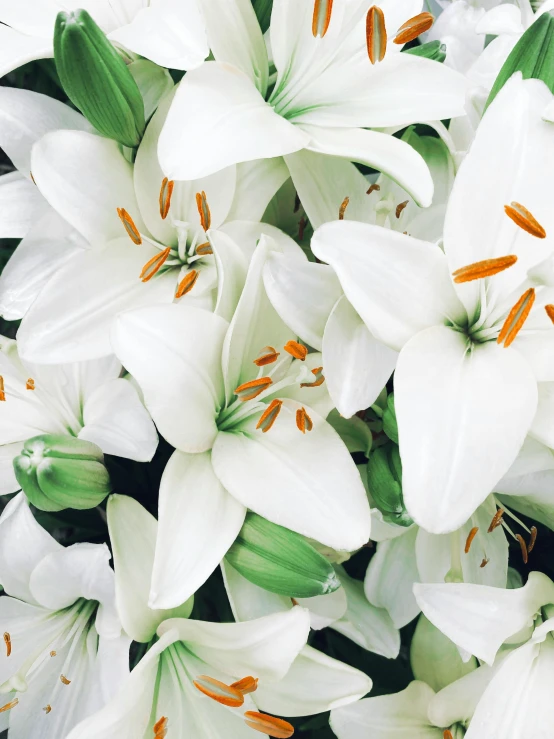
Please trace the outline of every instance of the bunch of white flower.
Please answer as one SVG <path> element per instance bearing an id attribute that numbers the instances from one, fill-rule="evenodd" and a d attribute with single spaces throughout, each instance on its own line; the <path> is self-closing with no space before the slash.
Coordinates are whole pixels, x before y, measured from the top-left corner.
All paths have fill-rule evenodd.
<path id="1" fill-rule="evenodd" d="M 0 0 L 0 500 L 0 737 L 24 739 L 253 739 L 257 733 L 284 739 L 554 739 L 554 585 L 547 555 L 554 525 L 554 0 L 150 0 Z"/>

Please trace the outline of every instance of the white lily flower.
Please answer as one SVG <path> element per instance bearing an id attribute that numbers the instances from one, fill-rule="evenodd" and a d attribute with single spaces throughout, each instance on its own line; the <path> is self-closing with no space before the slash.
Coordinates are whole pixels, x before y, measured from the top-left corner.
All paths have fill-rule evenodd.
<path id="1" fill-rule="evenodd" d="M 353 550 L 363 545 L 369 536 L 369 507 L 360 476 L 342 440 L 324 419 L 331 407 L 324 385 L 320 354 L 307 354 L 307 349 L 290 338 L 290 332 L 273 309 L 264 290 L 261 276 L 270 246 L 264 236 L 254 253 L 242 295 L 230 325 L 218 315 L 180 304 L 122 313 L 115 323 L 112 340 L 120 359 L 136 378 L 145 394 L 145 402 L 163 436 L 177 449 L 164 472 L 160 491 L 158 536 L 150 605 L 156 608 L 174 607 L 188 598 L 213 571 L 235 539 L 243 523 L 247 507 L 271 521 L 339 549 Z"/>
<path id="2" fill-rule="evenodd" d="M 77 544 L 64 549 L 35 520 L 29 509 L 25 496 L 21 493 L 9 502 L 0 518 L 0 580 L 7 594 L 0 599 L 0 627 L 4 633 L 4 649 L 0 657 L 0 692 L 3 696 L 1 729 L 8 727 L 10 739 L 57 739 L 65 736 L 80 721 L 100 709 L 119 687 L 128 672 L 129 639 L 123 633 L 116 613 L 113 570 L 109 567 L 110 552 L 105 545 Z"/>
<path id="3" fill-rule="evenodd" d="M 273 226 L 258 223 L 269 201 L 288 175 L 284 163 L 269 161 L 225 170 L 202 180 L 184 183 L 164 179 L 157 158 L 157 140 L 172 97 L 166 98 L 152 119 L 138 150 L 134 167 L 128 163 L 115 142 L 86 132 L 58 131 L 45 136 L 33 149 L 32 160 L 33 175 L 40 191 L 55 210 L 89 242 L 90 248 L 59 267 L 25 316 L 19 334 L 21 356 L 44 363 L 87 360 L 112 353 L 108 332 L 115 317 L 122 310 L 180 300 L 231 318 L 243 285 L 250 258 L 261 233 L 268 233 L 288 251 L 302 253 L 295 243 Z"/>
<path id="4" fill-rule="evenodd" d="M 383 0 L 368 10 L 368 4 L 362 0 L 326 2 L 307 0 L 274 0 L 270 31 L 271 48 L 277 73 L 274 87 L 268 86 L 269 66 L 261 32 L 249 2 L 210 1 L 206 24 L 215 60 L 189 73 L 180 85 L 160 138 L 159 154 L 162 168 L 168 177 L 188 180 L 206 176 L 234 163 L 285 155 L 294 179 L 295 154 L 303 149 L 369 165 L 388 174 L 410 193 L 420 205 L 431 204 L 433 184 L 422 158 L 405 142 L 370 128 L 403 127 L 415 122 L 455 117 L 464 113 L 465 83 L 462 76 L 438 63 L 409 54 L 400 53 L 403 42 L 399 29 L 422 10 L 422 0 Z M 231 43 L 228 31 L 230 22 L 236 30 Z"/>
<path id="5" fill-rule="evenodd" d="M 45 2 L 41 0 L 26 0 L 25 3 L 2 3 L 0 10 L 0 77 L 32 60 L 52 57 L 54 25 L 58 11 L 88 10 L 96 22 L 108 36 L 115 43 L 164 67 L 186 70 L 199 66 L 209 53 L 204 22 L 197 0 L 72 0 Z"/>
<path id="6" fill-rule="evenodd" d="M 273 305 L 286 324 L 308 344 L 321 351 L 330 394 L 340 414 L 347 418 L 372 405 L 394 370 L 398 354 L 373 336 L 345 295 L 332 268 L 326 265 L 303 261 L 297 263 L 274 251 L 269 257 L 264 273 L 265 286 Z M 441 240 L 446 201 L 454 178 L 453 163 L 444 144 L 437 138 L 419 137 L 410 131 L 402 138 L 422 154 L 432 173 L 435 186 L 433 205 L 426 210 L 420 209 L 403 189 L 387 176 L 381 175 L 373 185 L 351 163 L 338 159 L 334 160 L 306 150 L 296 155 L 293 166 L 289 163 L 299 197 L 314 228 L 336 219 L 339 212 L 344 219 L 376 224 L 403 233 L 433 241 Z"/>
<path id="7" fill-rule="evenodd" d="M 444 533 L 459 528 L 490 493 L 518 455 L 537 408 L 537 381 L 551 381 L 554 329 L 549 315 L 551 298 L 549 256 L 552 250 L 549 195 L 554 153 L 551 125 L 542 120 L 542 113 L 553 97 L 544 84 L 515 75 L 487 111 L 472 147 L 457 176 L 447 210 L 443 253 L 436 245 L 370 225 L 348 222 L 329 223 L 318 229 L 311 243 L 315 254 L 334 268 L 345 294 L 374 336 L 400 353 L 395 374 L 395 400 L 403 468 L 403 499 L 412 518 L 430 533 Z"/>
<path id="8" fill-rule="evenodd" d="M 19 490 L 20 486 L 15 478 L 12 463 L 26 440 L 44 434 L 62 434 L 92 442 L 101 448 L 104 453 L 141 461 L 149 461 L 156 451 L 158 439 L 155 427 L 134 386 L 127 379 L 121 378 L 122 366 L 114 356 L 91 362 L 52 366 L 22 363 L 18 355 L 16 342 L 0 336 L 0 493 L 5 494 Z"/>

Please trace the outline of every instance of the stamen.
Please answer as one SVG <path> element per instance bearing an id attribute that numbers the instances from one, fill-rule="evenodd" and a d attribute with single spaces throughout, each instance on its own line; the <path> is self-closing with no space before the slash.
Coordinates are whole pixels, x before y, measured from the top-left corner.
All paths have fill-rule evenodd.
<path id="1" fill-rule="evenodd" d="M 504 205 L 505 212 L 514 223 L 531 235 L 542 239 L 546 237 L 546 231 L 529 211 L 524 206 L 517 202 L 512 201 L 510 205 Z"/>
<path id="2" fill-rule="evenodd" d="M 372 6 L 369 10 L 366 17 L 366 30 L 367 50 L 370 62 L 374 64 L 382 61 L 385 56 L 387 43 L 387 35 L 383 10 L 377 6 Z"/>
<path id="3" fill-rule="evenodd" d="M 52 709 L 50 704 L 47 704 L 42 710 L 47 714 L 49 714 L 50 713 Z"/>
<path id="4" fill-rule="evenodd" d="M 497 527 L 501 525 L 504 513 L 503 509 L 499 508 L 494 515 L 489 526 L 487 533 L 490 533 L 496 529 Z"/>
<path id="5" fill-rule="evenodd" d="M 262 377 L 242 384 L 236 388 L 235 393 L 241 401 L 245 402 L 254 399 L 264 391 L 268 387 L 272 384 L 272 379 L 269 377 Z"/>
<path id="6" fill-rule="evenodd" d="M 339 220 L 344 220 L 344 216 L 350 200 L 349 196 L 345 197 L 339 209 Z"/>
<path id="7" fill-rule="evenodd" d="M 410 200 L 406 200 L 401 203 L 396 207 L 395 214 L 397 219 L 399 219 L 402 213 L 407 206 Z"/>
<path id="8" fill-rule="evenodd" d="M 196 270 L 190 270 L 185 276 L 178 286 L 175 296 L 178 299 L 191 291 L 195 285 L 197 281 L 200 273 Z"/>
<path id="9" fill-rule="evenodd" d="M 170 247 L 168 247 L 150 259 L 144 266 L 140 274 L 140 278 L 144 284 L 149 282 L 161 268 L 164 264 L 169 256 L 171 251 Z"/>
<path id="10" fill-rule="evenodd" d="M 0 401 L 6 401 L 5 389 L 4 384 L 4 380 L 2 376 L 0 374 Z"/>
<path id="11" fill-rule="evenodd" d="M 311 370 L 312 374 L 316 377 L 316 381 L 309 383 L 301 383 L 300 388 L 308 387 L 318 387 L 322 385 L 325 380 L 325 378 L 322 373 L 323 367 L 319 367 Z"/>
<path id="12" fill-rule="evenodd" d="M 251 676 L 248 676 L 234 683 L 232 683 L 230 687 L 236 689 L 244 695 L 251 693 L 256 691 L 258 686 L 258 679 Z"/>
<path id="13" fill-rule="evenodd" d="M 254 360 L 254 364 L 259 367 L 265 366 L 274 363 L 280 355 L 273 346 L 267 346 L 262 349 L 257 358 Z"/>
<path id="14" fill-rule="evenodd" d="M 526 320 L 531 310 L 535 300 L 535 288 L 529 288 L 520 298 L 510 312 L 504 323 L 497 340 L 498 345 L 504 342 L 504 348 L 509 347 L 514 341 Z"/>
<path id="15" fill-rule="evenodd" d="M 507 256 L 484 260 L 470 264 L 457 270 L 452 273 L 455 283 L 459 284 L 492 276 L 514 265 L 517 261 L 517 255 L 509 255 Z"/>
<path id="16" fill-rule="evenodd" d="M 471 545 L 475 537 L 479 530 L 479 527 L 473 527 L 470 531 L 466 541 L 465 548 L 464 550 L 467 555 L 470 551 Z"/>
<path id="17" fill-rule="evenodd" d="M 211 214 L 209 206 L 207 201 L 206 194 L 203 190 L 201 193 L 196 193 L 196 199 L 197 207 L 200 218 L 201 225 L 204 231 L 210 230 L 211 222 Z"/>
<path id="18" fill-rule="evenodd" d="M 55 657 L 57 654 L 57 652 L 53 650 L 50 653 L 50 657 Z"/>
<path id="19" fill-rule="evenodd" d="M 300 343 L 290 339 L 284 347 L 284 350 L 296 359 L 301 361 L 305 361 L 308 353 L 308 349 Z"/>
<path id="20" fill-rule="evenodd" d="M 69 685 L 71 682 L 71 680 L 70 680 L 62 674 L 60 677 L 61 682 L 65 685 Z"/>
<path id="21" fill-rule="evenodd" d="M 167 717 L 162 717 L 155 723 L 153 728 L 154 730 L 154 739 L 164 739 L 167 735 L 168 729 L 167 727 L 168 721 Z"/>
<path id="22" fill-rule="evenodd" d="M 369 195 L 370 195 L 375 191 L 379 191 L 381 190 L 381 186 L 378 184 L 372 184 L 369 188 L 366 194 Z"/>
<path id="23" fill-rule="evenodd" d="M 536 527 L 532 525 L 531 530 L 531 534 L 528 546 L 527 545 L 527 550 L 529 554 L 532 552 L 535 546 L 536 541 L 538 532 Z"/>
<path id="24" fill-rule="evenodd" d="M 445 729 L 443 735 L 443 739 L 453 739 L 453 737 L 452 733 L 449 729 Z"/>
<path id="25" fill-rule="evenodd" d="M 487 558 L 483 558 L 483 559 L 480 565 L 480 568 L 484 568 L 489 562 L 490 560 Z"/>
<path id="26" fill-rule="evenodd" d="M 211 246 L 209 242 L 204 242 L 196 247 L 196 255 L 201 256 L 205 256 L 213 254 L 213 251 Z"/>
<path id="27" fill-rule="evenodd" d="M 294 733 L 294 727 L 285 720 L 276 718 L 270 715 L 248 710 L 244 715 L 245 721 L 248 726 L 253 729 L 277 739 L 289 739 Z"/>
<path id="28" fill-rule="evenodd" d="M 312 24 L 312 30 L 313 36 L 323 38 L 327 33 L 330 23 L 333 4 L 333 0 L 315 0 Z"/>
<path id="29" fill-rule="evenodd" d="M 296 424 L 298 429 L 304 434 L 308 431 L 309 433 L 313 428 L 313 423 L 310 417 L 307 413 L 304 407 L 297 410 L 296 415 Z"/>
<path id="30" fill-rule="evenodd" d="M 133 242 L 137 245 L 142 244 L 142 238 L 133 220 L 127 211 L 123 208 L 117 208 L 117 212 L 119 217 L 123 224 L 127 233 Z"/>
<path id="31" fill-rule="evenodd" d="M 263 433 L 269 432 L 280 412 L 283 400 L 274 399 L 262 414 L 256 427 L 257 430 L 261 428 Z"/>
<path id="32" fill-rule="evenodd" d="M 395 44 L 403 45 L 417 38 L 417 37 L 431 28 L 434 22 L 434 16 L 427 12 L 423 12 L 418 15 L 408 20 L 401 26 L 394 40 Z"/>
<path id="33" fill-rule="evenodd" d="M 193 683 L 196 688 L 205 695 L 223 705 L 231 707 L 239 707 L 243 705 L 244 701 L 244 697 L 240 691 L 217 680 L 208 676 L 199 676 Z"/>
<path id="34" fill-rule="evenodd" d="M 554 323 L 554 304 L 549 304 L 545 305 L 545 310 L 552 323 Z"/>
<path id="35" fill-rule="evenodd" d="M 5 632 L 3 636 L 6 647 L 6 656 L 8 657 L 10 656 L 12 651 L 11 636 L 9 632 Z"/>
<path id="36" fill-rule="evenodd" d="M 172 195 L 174 187 L 174 181 L 164 177 L 160 190 L 159 199 L 160 215 L 162 219 L 166 219 L 170 209 Z"/>
<path id="37" fill-rule="evenodd" d="M 522 557 L 524 564 L 528 564 L 528 551 L 526 543 L 522 536 L 520 534 L 516 534 L 516 538 L 520 545 L 522 556 Z"/>
<path id="38" fill-rule="evenodd" d="M 16 698 L 15 699 L 1 707 L 0 708 L 0 713 L 3 712 L 7 711 L 18 705 L 20 699 Z"/>
<path id="39" fill-rule="evenodd" d="M 35 390 L 35 382 L 33 378 L 28 378 L 26 382 L 26 389 L 29 390 Z"/>

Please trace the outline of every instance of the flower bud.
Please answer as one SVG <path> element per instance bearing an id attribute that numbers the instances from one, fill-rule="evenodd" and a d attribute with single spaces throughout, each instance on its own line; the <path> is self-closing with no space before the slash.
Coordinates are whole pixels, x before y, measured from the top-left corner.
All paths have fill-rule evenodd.
<path id="1" fill-rule="evenodd" d="M 404 505 L 402 490 L 402 470 L 400 457 L 397 444 L 389 443 L 378 448 L 372 453 L 367 465 L 368 488 L 375 505 L 383 515 L 383 519 L 387 522 L 407 527 L 413 523 Z"/>
<path id="2" fill-rule="evenodd" d="M 511 76 L 516 72 L 521 72 L 524 79 L 532 78 L 542 80 L 554 93 L 554 18 L 548 13 L 544 13 L 525 31 L 511 52 L 501 69 L 496 79 L 487 101 L 486 107 L 488 107 Z"/>
<path id="3" fill-rule="evenodd" d="M 435 40 L 413 47 L 402 50 L 403 52 L 423 57 L 441 63 L 445 62 L 446 56 L 446 45 L 439 40 Z"/>
<path id="4" fill-rule="evenodd" d="M 382 421 L 383 419 L 383 430 L 390 439 L 397 444 L 399 440 L 395 408 L 394 394 L 390 394 L 387 399 L 387 406 L 384 411 Z"/>
<path id="5" fill-rule="evenodd" d="M 306 598 L 325 594 L 338 590 L 340 583 L 331 564 L 300 535 L 270 522 L 254 513 L 249 513 L 236 541 L 227 553 L 226 558 L 230 565 L 251 582 L 271 592 L 293 598 Z"/>
<path id="6" fill-rule="evenodd" d="M 31 503 L 40 510 L 54 512 L 68 508 L 79 509 L 90 509 L 101 503 L 111 490 L 110 478 L 103 462 L 104 457 L 100 448 L 93 443 L 65 435 L 41 435 L 27 440 L 20 455 L 14 459 L 13 464 L 16 478 Z"/>
<path id="7" fill-rule="evenodd" d="M 54 52 L 57 71 L 62 85 L 69 98 L 100 133 L 126 146 L 134 147 L 139 144 L 145 128 L 144 104 L 139 90 L 123 59 L 87 11 L 80 9 L 75 11 L 58 13 L 54 34 Z"/>

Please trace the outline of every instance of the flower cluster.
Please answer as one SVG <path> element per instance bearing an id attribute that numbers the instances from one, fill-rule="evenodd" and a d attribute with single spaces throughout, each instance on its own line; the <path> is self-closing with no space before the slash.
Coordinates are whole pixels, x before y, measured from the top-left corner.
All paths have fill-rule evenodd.
<path id="1" fill-rule="evenodd" d="M 287 0 L 0 0 L 0 251 L 0 537 L 0 732 L 11 739 L 250 739 L 258 735 L 304 739 L 551 739 L 554 735 L 554 584 L 544 563 L 554 525 L 554 208 L 554 0 Z"/>

